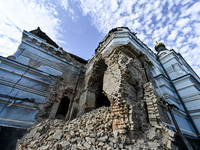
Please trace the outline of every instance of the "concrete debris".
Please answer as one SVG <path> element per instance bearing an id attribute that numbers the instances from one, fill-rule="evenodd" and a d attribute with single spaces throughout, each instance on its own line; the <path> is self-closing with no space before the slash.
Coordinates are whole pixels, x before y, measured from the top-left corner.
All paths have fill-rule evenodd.
<path id="1" fill-rule="evenodd" d="M 162 139 L 159 139 L 158 133 L 154 130 L 156 129 L 149 126 L 149 130 L 145 133 L 140 136 L 134 138 L 134 142 L 130 143 L 121 143 L 115 140 L 113 132 L 112 125 L 113 124 L 111 114 L 112 112 L 110 107 L 101 107 L 86 114 L 69 122 L 65 122 L 64 120 L 46 120 L 39 124 L 32 127 L 31 131 L 27 134 L 19 141 L 17 146 L 17 150 L 27 150 L 31 149 L 36 150 L 40 149 L 41 150 L 75 150 L 97 149 L 101 150 L 103 149 L 107 150 L 120 149 L 138 150 L 139 149 L 169 149 L 172 142 L 167 139 L 165 140 L 166 146 L 162 143 Z M 170 129 L 168 135 L 173 136 L 174 132 L 173 134 Z"/>

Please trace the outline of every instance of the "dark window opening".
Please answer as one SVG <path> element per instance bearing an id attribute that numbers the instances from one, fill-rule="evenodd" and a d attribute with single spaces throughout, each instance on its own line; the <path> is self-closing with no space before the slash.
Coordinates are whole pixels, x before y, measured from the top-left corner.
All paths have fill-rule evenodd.
<path id="1" fill-rule="evenodd" d="M 101 92 L 103 92 L 102 88 L 103 87 L 99 88 L 99 92 L 96 98 L 96 108 L 98 108 L 104 106 L 109 107 L 110 106 L 110 102 L 107 97 L 108 96 L 103 95 L 105 94 Z"/>
<path id="2" fill-rule="evenodd" d="M 8 127 L 0 126 L 0 149 L 5 150 L 14 150 L 16 149 L 16 145 L 18 141 L 19 138 L 20 140 L 27 131 L 26 129 L 16 128 L 12 127 Z"/>
<path id="3" fill-rule="evenodd" d="M 107 65 L 106 65 L 104 60 L 100 60 L 97 62 L 96 63 L 94 67 L 93 74 L 91 80 L 92 84 L 93 83 L 90 88 L 92 89 L 90 90 L 95 92 L 95 106 L 92 106 L 92 110 L 94 108 L 98 108 L 104 106 L 110 107 L 108 106 L 110 106 L 110 102 L 107 97 L 107 96 L 104 95 L 103 90 L 103 84 L 105 71 L 107 70 Z"/>
<path id="4" fill-rule="evenodd" d="M 99 66 L 97 70 L 98 77 L 96 81 L 98 83 L 97 86 L 98 87 L 96 93 L 95 92 L 96 96 L 96 108 L 98 108 L 104 106 L 108 107 L 110 106 L 110 102 L 107 97 L 107 96 L 104 95 L 103 90 L 103 84 L 104 74 L 107 69 L 107 66 L 103 60 Z"/>
<path id="5" fill-rule="evenodd" d="M 65 117 L 67 113 L 70 101 L 68 97 L 63 97 L 61 100 L 59 107 L 57 111 L 56 117 L 57 119 L 61 119 L 65 118 Z"/>

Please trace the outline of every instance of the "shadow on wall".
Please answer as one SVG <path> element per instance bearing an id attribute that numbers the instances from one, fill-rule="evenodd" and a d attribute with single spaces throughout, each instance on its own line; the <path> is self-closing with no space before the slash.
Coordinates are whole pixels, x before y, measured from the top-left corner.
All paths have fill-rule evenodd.
<path id="1" fill-rule="evenodd" d="M 3 150 L 15 150 L 17 142 L 17 140 L 22 138 L 23 136 L 27 131 L 26 129 L 15 128 L 9 127 L 0 127 L 0 149 Z"/>
<path id="2" fill-rule="evenodd" d="M 99 88 L 97 97 L 96 98 L 96 108 L 98 108 L 104 106 L 109 107 L 110 106 L 110 102 L 107 97 L 107 96 L 104 95 L 103 91 L 102 87 L 103 89 L 103 81 Z"/>
<path id="3" fill-rule="evenodd" d="M 107 66 L 104 61 L 100 61 L 100 63 L 98 65 L 96 72 L 97 79 L 96 80 L 96 84 L 94 84 L 98 87 L 96 87 L 97 89 L 95 93 L 96 97 L 95 108 L 99 108 L 100 107 L 105 106 L 109 107 L 110 106 L 110 102 L 103 92 L 103 86 L 104 74 L 107 69 Z"/>
<path id="4" fill-rule="evenodd" d="M 67 97 L 63 97 L 61 100 L 60 104 L 57 111 L 56 116 L 55 118 L 58 119 L 64 119 L 65 118 L 69 107 L 70 99 Z"/>

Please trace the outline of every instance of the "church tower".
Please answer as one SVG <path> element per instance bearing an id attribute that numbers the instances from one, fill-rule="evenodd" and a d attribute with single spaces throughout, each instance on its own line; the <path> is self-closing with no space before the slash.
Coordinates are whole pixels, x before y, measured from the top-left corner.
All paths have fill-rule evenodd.
<path id="1" fill-rule="evenodd" d="M 182 54 L 176 53 L 173 49 L 169 50 L 165 47 L 164 43 L 158 42 L 160 43 L 157 42 L 155 49 L 157 52 L 157 59 L 160 63 L 160 64 L 164 71 L 169 87 L 170 89 L 171 87 L 171 92 L 166 93 L 162 91 L 165 99 L 169 104 L 173 105 L 172 110 L 173 113 L 178 124 L 181 129 L 184 129 L 189 130 L 190 127 L 194 134 L 195 132 L 197 137 L 199 137 L 200 127 L 199 128 L 200 120 L 200 109 L 199 111 L 198 107 L 200 104 L 200 94 L 199 96 L 200 90 L 200 80 L 196 73 L 194 72 L 181 55 Z M 182 132 L 188 135 L 189 134 L 184 131 Z"/>

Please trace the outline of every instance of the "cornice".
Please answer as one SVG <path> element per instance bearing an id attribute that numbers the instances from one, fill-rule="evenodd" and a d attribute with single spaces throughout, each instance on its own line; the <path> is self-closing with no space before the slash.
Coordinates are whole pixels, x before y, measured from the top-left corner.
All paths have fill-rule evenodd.
<path id="1" fill-rule="evenodd" d="M 75 67 L 81 68 L 79 67 L 84 65 L 84 64 L 78 60 L 77 60 L 73 57 L 76 57 L 82 61 L 83 61 L 87 62 L 85 60 L 79 57 L 69 53 L 65 51 L 64 51 L 62 47 L 57 48 L 52 45 L 48 44 L 45 40 L 40 38 L 29 32 L 25 31 L 22 34 L 22 43 L 25 43 L 37 49 L 50 55 L 52 55 L 58 59 L 58 58 L 61 59 L 67 63 L 72 62 L 69 64 L 73 63 Z"/>

